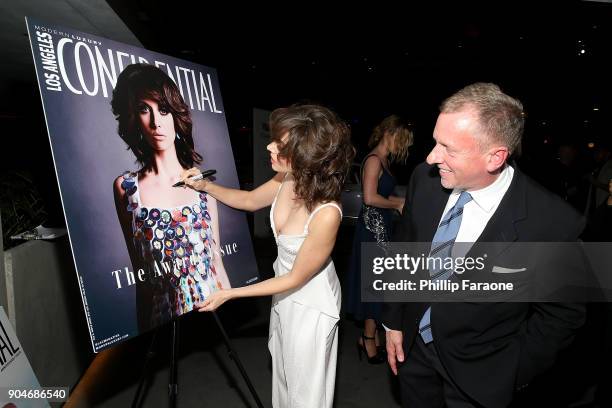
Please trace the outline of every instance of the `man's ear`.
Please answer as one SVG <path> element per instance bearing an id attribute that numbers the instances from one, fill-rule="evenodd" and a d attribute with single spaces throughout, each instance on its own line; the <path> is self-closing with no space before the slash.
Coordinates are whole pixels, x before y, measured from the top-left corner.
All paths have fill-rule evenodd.
<path id="1" fill-rule="evenodd" d="M 503 146 L 496 146 L 489 149 L 488 154 L 487 170 L 491 173 L 495 172 L 503 166 L 506 162 L 509 156 L 509 151 L 507 147 Z"/>

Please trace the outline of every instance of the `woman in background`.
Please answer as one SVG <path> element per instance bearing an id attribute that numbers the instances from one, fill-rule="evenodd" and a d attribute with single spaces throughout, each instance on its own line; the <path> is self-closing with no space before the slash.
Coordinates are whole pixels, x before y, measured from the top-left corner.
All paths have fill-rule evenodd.
<path id="1" fill-rule="evenodd" d="M 273 377 L 272 394 L 273 406 L 278 408 L 301 407 L 332 408 L 336 368 L 339 317 L 341 298 L 340 285 L 331 256 L 342 215 L 339 203 L 343 184 L 354 155 L 348 127 L 331 110 L 315 105 L 303 105 L 277 109 L 270 116 L 270 126 L 272 141 L 268 146 L 271 165 L 278 175 L 251 192 L 226 188 L 204 180 L 192 182 L 188 177 L 198 174 L 198 168 L 184 173 L 183 180 L 197 190 L 204 191 L 233 208 L 254 211 L 271 205 L 270 220 L 278 248 L 278 256 L 274 264 L 275 277 L 249 286 L 216 292 L 201 304 L 200 311 L 212 311 L 228 300 L 241 297 L 274 295 L 270 320 L 269 349 L 272 356 Z"/>
<path id="2" fill-rule="evenodd" d="M 361 181 L 363 193 L 363 202 L 356 226 L 351 264 L 348 276 L 347 313 L 352 314 L 356 321 L 364 321 L 364 330 L 357 343 L 359 358 L 365 353 L 370 364 L 379 364 L 386 361 L 377 334 L 377 325 L 381 311 L 381 303 L 361 302 L 361 242 L 375 242 L 382 250 L 391 237 L 393 211 L 401 212 L 404 205 L 404 198 L 392 195 L 396 185 L 396 181 L 390 170 L 390 162 L 405 162 L 408 155 L 408 149 L 413 143 L 413 133 L 409 124 L 396 115 L 391 115 L 383 120 L 374 130 L 368 143 L 372 150 L 364 159 L 361 166 Z"/>
<path id="3" fill-rule="evenodd" d="M 189 311 L 215 291 L 231 287 L 219 252 L 219 226 L 216 200 L 206 194 L 172 187 L 185 170 L 201 163 L 202 158 L 194 149 L 190 111 L 174 82 L 160 69 L 148 64 L 131 64 L 119 75 L 111 103 L 112 110 L 118 122 L 118 134 L 127 144 L 141 167 L 138 171 L 124 173 L 115 180 L 113 186 L 117 215 L 121 225 L 135 275 L 139 269 L 145 270 L 144 281 L 136 280 L 136 295 L 139 332 L 153 328 Z"/>

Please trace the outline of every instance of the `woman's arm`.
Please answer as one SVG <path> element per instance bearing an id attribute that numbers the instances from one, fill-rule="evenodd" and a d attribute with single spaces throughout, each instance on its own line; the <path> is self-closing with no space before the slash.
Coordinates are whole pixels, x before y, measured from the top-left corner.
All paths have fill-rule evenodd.
<path id="1" fill-rule="evenodd" d="M 271 179 L 262 185 L 252 191 L 248 191 L 224 187 L 206 180 L 206 179 L 195 181 L 190 180 L 189 177 L 200 174 L 200 170 L 195 167 L 184 172 L 181 176 L 181 180 L 187 185 L 199 191 L 203 191 L 208 193 L 223 203 L 235 209 L 250 211 L 255 211 L 271 205 L 285 174 L 283 173 L 278 173 Z"/>
<path id="2" fill-rule="evenodd" d="M 314 217 L 309 226 L 309 232 L 296 257 L 292 270 L 288 273 L 253 285 L 216 292 L 197 307 L 201 311 L 213 311 L 226 301 L 235 298 L 272 295 L 288 291 L 302 286 L 316 274 L 328 260 L 334 246 L 337 233 L 341 221 L 337 209 L 328 207 L 320 210 Z"/>
<path id="3" fill-rule="evenodd" d="M 364 165 L 362 181 L 363 197 L 364 203 L 367 205 L 382 208 L 389 208 L 396 209 L 400 212 L 403 207 L 405 201 L 399 197 L 391 196 L 387 199 L 377 193 L 380 175 L 383 170 L 381 162 L 379 158 L 375 156 L 371 156 L 366 161 Z"/>
<path id="4" fill-rule="evenodd" d="M 208 201 L 208 208 L 211 219 L 213 238 L 212 247 L 214 255 L 213 258 L 213 264 L 215 267 L 216 275 L 223 289 L 227 289 L 232 288 L 224 266 L 221 252 L 219 249 L 221 244 L 220 239 L 220 226 L 218 212 L 217 202 L 214 197 L 210 197 Z"/>

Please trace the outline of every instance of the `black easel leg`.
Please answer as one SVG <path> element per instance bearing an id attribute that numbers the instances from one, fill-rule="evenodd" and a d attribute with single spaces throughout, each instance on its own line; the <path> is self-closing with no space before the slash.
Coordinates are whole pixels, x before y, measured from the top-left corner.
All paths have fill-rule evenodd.
<path id="1" fill-rule="evenodd" d="M 133 408 L 137 408 L 139 405 L 142 389 L 144 385 L 145 381 L 147 377 L 147 371 L 148 365 L 150 361 L 153 357 L 155 355 L 154 350 L 156 338 L 158 331 L 156 330 L 152 335 L 152 337 L 146 356 L 138 386 L 131 406 Z"/>
<path id="2" fill-rule="evenodd" d="M 179 336 L 179 324 L 177 319 L 174 319 L 172 325 L 172 336 L 171 365 L 170 369 L 169 390 L 169 408 L 176 408 L 176 401 L 178 392 L 177 373 L 178 344 Z"/>
<path id="3" fill-rule="evenodd" d="M 263 405 L 260 400 L 255 389 L 250 380 L 236 352 L 231 345 L 230 340 L 216 312 L 213 311 L 212 313 L 215 319 L 217 325 L 224 339 L 227 349 L 230 358 L 234 361 L 246 383 L 256 403 L 258 408 L 263 408 Z"/>

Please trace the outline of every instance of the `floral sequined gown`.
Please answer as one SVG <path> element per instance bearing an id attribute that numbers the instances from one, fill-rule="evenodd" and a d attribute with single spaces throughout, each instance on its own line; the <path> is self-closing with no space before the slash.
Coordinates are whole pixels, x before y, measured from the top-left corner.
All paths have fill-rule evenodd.
<path id="1" fill-rule="evenodd" d="M 141 204 L 140 193 L 138 186 L 138 173 L 127 172 L 123 174 L 121 186 L 128 196 L 128 206 L 127 211 L 131 213 L 132 238 L 138 259 L 132 260 L 135 274 L 139 268 L 144 270 L 144 282 L 137 282 L 136 298 L 139 330 L 144 331 L 162 324 L 193 309 L 195 304 L 202 301 L 212 292 L 222 287 L 215 270 L 214 257 L 219 255 L 213 251 L 213 238 L 211 220 L 206 193 L 200 193 L 197 201 L 172 208 L 146 207 Z"/>

